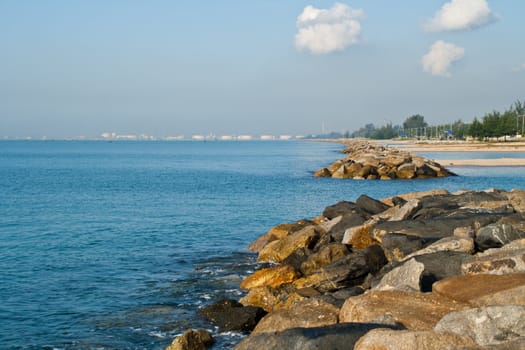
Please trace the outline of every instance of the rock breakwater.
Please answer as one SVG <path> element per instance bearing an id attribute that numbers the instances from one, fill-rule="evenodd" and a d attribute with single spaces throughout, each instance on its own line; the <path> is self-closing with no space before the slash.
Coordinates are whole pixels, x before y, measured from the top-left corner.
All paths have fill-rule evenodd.
<path id="1" fill-rule="evenodd" d="M 525 190 L 504 191 L 492 189 L 484 191 L 463 191 L 452 193 L 442 190 L 406 194 L 378 200 L 363 195 L 355 202 L 344 201 L 328 207 L 316 218 L 276 226 L 249 247 L 259 255 L 260 267 L 240 285 L 248 292 L 234 307 L 257 311 L 256 322 L 243 322 L 250 325 L 251 333 L 235 349 L 318 349 L 352 348 L 361 350 L 382 349 L 437 349 L 450 348 L 473 349 L 524 349 L 525 343 Z M 225 311 L 234 317 L 239 314 Z"/>
<path id="2" fill-rule="evenodd" d="M 451 176 L 456 175 L 437 163 L 421 156 L 395 148 L 359 140 L 345 141 L 346 148 L 342 152 L 347 154 L 347 156 L 334 162 L 330 166 L 320 169 L 315 172 L 315 177 L 328 177 L 345 179 L 368 180 L 416 179 L 420 179 Z"/>

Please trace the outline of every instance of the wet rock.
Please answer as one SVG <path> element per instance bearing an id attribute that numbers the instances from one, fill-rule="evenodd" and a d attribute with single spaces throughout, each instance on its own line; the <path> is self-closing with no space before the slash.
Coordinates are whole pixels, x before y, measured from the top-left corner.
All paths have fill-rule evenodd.
<path id="1" fill-rule="evenodd" d="M 376 329 L 369 332 L 360 339 L 355 345 L 354 350 L 431 350 L 454 349 L 458 349 L 465 346 L 471 346 L 475 347 L 477 345 L 471 338 L 462 336 L 456 334 L 442 333 L 431 331 L 412 331 L 398 330 Z"/>
<path id="2" fill-rule="evenodd" d="M 493 345 L 502 343 L 525 336 L 525 306 L 511 305 L 503 306 L 491 306 L 452 312 L 444 316 L 433 329 L 438 332 L 447 332 L 469 337 L 475 340 L 478 345 Z"/>
<path id="3" fill-rule="evenodd" d="M 311 287 L 321 292 L 329 292 L 360 284 L 365 279 L 368 274 L 377 272 L 387 262 L 382 249 L 378 246 L 371 246 L 365 249 L 357 251 L 343 257 L 333 263 L 319 269 L 307 276 L 299 279 L 294 282 L 294 287 L 299 288 Z"/>
<path id="4" fill-rule="evenodd" d="M 331 243 L 321 248 L 317 253 L 310 255 L 306 261 L 302 263 L 300 270 L 303 274 L 307 275 L 312 272 L 320 268 L 330 264 L 339 259 L 351 253 L 347 245 L 339 243 Z"/>
<path id="5" fill-rule="evenodd" d="M 414 259 L 411 259 L 404 264 L 394 269 L 383 276 L 378 285 L 373 288 L 376 290 L 390 290 L 413 291 L 420 291 L 420 284 L 421 276 L 425 268 L 423 264 L 418 262 Z"/>
<path id="6" fill-rule="evenodd" d="M 477 234 L 475 240 L 476 245 L 479 250 L 484 250 L 492 248 L 498 248 L 514 240 L 525 238 L 525 232 L 517 229 L 513 226 L 508 224 L 491 224 L 481 228 Z"/>
<path id="7" fill-rule="evenodd" d="M 294 252 L 296 250 L 302 248 L 309 248 L 314 246 L 320 235 L 314 226 L 306 226 L 300 230 L 291 234 L 290 234 L 283 238 L 269 243 L 259 252 L 258 261 L 267 262 L 281 262 Z"/>
<path id="8" fill-rule="evenodd" d="M 197 330 L 195 331 L 190 329 L 183 334 L 175 338 L 171 344 L 164 350 L 205 350 L 212 345 L 213 345 L 214 341 L 210 333 L 204 330 Z"/>
<path id="9" fill-rule="evenodd" d="M 401 291 L 370 291 L 365 294 L 347 299 L 342 308 L 339 316 L 340 322 L 376 322 L 382 319 L 387 315 L 408 329 L 413 330 L 431 330 L 440 319 L 445 315 L 453 311 L 464 309 L 467 305 L 453 301 L 449 299 L 428 293 L 424 293 Z"/>
<path id="10" fill-rule="evenodd" d="M 383 248 L 386 258 L 390 261 L 399 261 L 404 259 L 408 255 L 421 249 L 429 244 L 428 240 L 420 237 L 414 236 L 398 233 L 387 233 L 383 238 L 381 243 L 381 247 Z"/>
<path id="11" fill-rule="evenodd" d="M 240 287 L 244 289 L 251 289 L 256 287 L 267 286 L 275 288 L 283 284 L 290 283 L 299 278 L 300 274 L 293 267 L 289 265 L 280 265 L 259 270 L 249 276 L 241 282 Z"/>
<path id="12" fill-rule="evenodd" d="M 356 203 L 357 207 L 367 213 L 371 215 L 373 215 L 381 213 L 390 208 L 389 206 L 381 202 L 370 197 L 365 195 L 362 195 L 357 199 Z"/>
<path id="13" fill-rule="evenodd" d="M 221 331 L 242 331 L 247 332 L 252 330 L 265 313 L 261 308 L 250 306 L 244 306 L 240 303 L 232 300 L 222 300 L 200 309 L 199 312 L 209 320 L 217 325 Z"/>
<path id="14" fill-rule="evenodd" d="M 502 305 L 510 304 L 519 305 L 525 305 L 525 273 L 520 274 L 496 275 L 485 274 L 458 276 L 445 279 L 435 283 L 433 286 L 433 293 L 454 300 L 461 302 L 469 303 L 475 306 Z"/>
<path id="15" fill-rule="evenodd" d="M 274 333 L 264 333 L 252 335 L 241 342 L 235 349 L 240 350 L 265 349 L 266 350 L 308 350 L 331 349 L 352 349 L 357 340 L 371 330 L 380 327 L 385 327 L 384 325 L 370 324 L 352 324 L 344 323 L 327 326 L 312 328 L 296 328 Z"/>
<path id="16" fill-rule="evenodd" d="M 339 308 L 329 303 L 313 298 L 315 299 L 305 299 L 294 304 L 288 309 L 283 309 L 272 312 L 261 319 L 251 334 L 279 332 L 291 328 L 309 328 L 325 326 L 338 323 Z"/>

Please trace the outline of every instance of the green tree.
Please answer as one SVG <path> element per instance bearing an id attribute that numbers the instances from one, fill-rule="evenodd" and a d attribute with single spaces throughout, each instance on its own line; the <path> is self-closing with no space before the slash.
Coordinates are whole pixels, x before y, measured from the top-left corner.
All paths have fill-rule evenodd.
<path id="1" fill-rule="evenodd" d="M 421 128 L 427 127 L 429 125 L 424 121 L 424 116 L 417 114 L 409 117 L 404 121 L 403 126 L 404 129 Z"/>
<path id="2" fill-rule="evenodd" d="M 473 121 L 470 125 L 468 133 L 473 137 L 479 139 L 483 138 L 485 136 L 484 133 L 483 124 L 476 118 L 475 117 Z"/>

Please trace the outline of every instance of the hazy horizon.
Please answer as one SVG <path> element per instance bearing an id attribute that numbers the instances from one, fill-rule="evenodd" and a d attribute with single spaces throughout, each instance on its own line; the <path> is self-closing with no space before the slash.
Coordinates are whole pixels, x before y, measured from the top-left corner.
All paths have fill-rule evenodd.
<path id="1" fill-rule="evenodd" d="M 233 135 L 298 135 L 352 131 L 368 123 L 380 125 L 390 122 L 400 125 L 409 115 L 420 114 L 431 124 L 451 122 L 460 118 L 467 122 L 494 110 L 502 111 L 517 100 L 525 98 L 525 47 L 521 45 L 525 32 L 522 20 L 525 2 L 473 0 L 426 1 L 408 0 L 396 7 L 388 0 L 322 1 L 222 1 L 218 2 L 153 0 L 147 2 L 136 0 L 99 0 L 80 2 L 61 0 L 5 0 L 0 3 L 0 40 L 2 47 L 0 58 L 0 136 L 65 138 L 78 136 L 97 137 L 105 132 L 165 136 L 202 134 Z"/>

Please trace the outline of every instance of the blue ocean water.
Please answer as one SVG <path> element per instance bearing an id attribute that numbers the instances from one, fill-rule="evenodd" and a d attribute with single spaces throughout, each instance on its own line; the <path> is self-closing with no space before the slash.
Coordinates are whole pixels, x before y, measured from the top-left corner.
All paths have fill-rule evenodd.
<path id="1" fill-rule="evenodd" d="M 62 141 L 1 141 L 0 146 L 0 342 L 2 349 L 163 349 L 177 335 L 189 328 L 203 327 L 214 331 L 218 341 L 214 349 L 228 349 L 241 338 L 239 334 L 220 334 L 195 312 L 199 307 L 224 297 L 237 298 L 242 294 L 237 285 L 255 266 L 254 256 L 245 250 L 246 245 L 276 224 L 316 216 L 327 206 L 343 199 L 354 200 L 363 193 L 376 198 L 407 192 L 441 188 L 449 190 L 499 188 L 504 189 L 525 188 L 525 173 L 522 168 L 454 168 L 459 177 L 414 181 L 351 181 L 313 178 L 312 171 L 341 157 L 339 144 L 308 142 L 94 142 Z"/>

